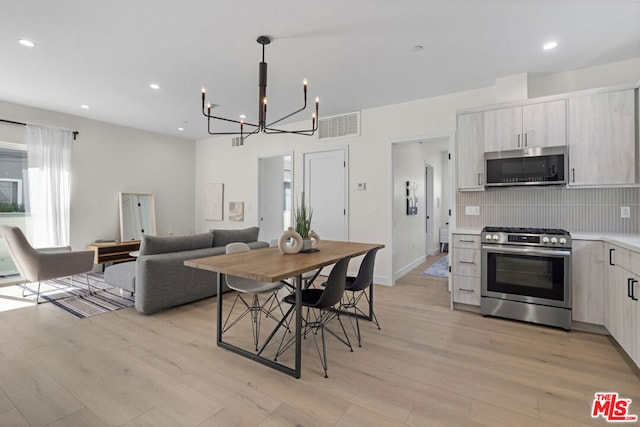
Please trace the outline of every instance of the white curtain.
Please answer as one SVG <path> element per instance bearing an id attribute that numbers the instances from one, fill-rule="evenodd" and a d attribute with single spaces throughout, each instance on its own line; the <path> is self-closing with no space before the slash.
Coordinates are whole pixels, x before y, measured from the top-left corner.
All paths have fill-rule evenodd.
<path id="1" fill-rule="evenodd" d="M 70 205 L 70 181 L 71 149 L 73 132 L 65 130 L 27 124 L 26 131 L 30 216 L 28 226 L 31 242 L 34 247 L 42 247 L 65 246 L 69 245 Z"/>

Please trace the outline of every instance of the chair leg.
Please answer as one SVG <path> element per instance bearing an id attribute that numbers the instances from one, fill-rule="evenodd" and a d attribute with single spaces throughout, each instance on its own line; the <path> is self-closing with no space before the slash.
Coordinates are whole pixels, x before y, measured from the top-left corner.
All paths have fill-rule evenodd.
<path id="1" fill-rule="evenodd" d="M 38 288 L 36 296 L 36 304 L 39 304 L 39 298 L 41 282 L 39 280 L 38 284 Z"/>

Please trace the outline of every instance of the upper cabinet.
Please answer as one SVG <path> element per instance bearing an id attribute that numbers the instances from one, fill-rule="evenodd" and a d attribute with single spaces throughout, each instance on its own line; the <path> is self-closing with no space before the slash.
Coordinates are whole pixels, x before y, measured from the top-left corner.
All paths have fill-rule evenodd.
<path id="1" fill-rule="evenodd" d="M 520 106 L 484 111 L 484 151 L 489 152 L 566 145 L 566 103 L 564 99 L 544 102 L 532 103 Z"/>
<path id="2" fill-rule="evenodd" d="M 569 186 L 592 185 L 631 185 L 637 182 L 637 159 L 636 155 L 638 143 L 636 132 L 636 103 L 637 89 L 628 89 L 611 92 L 569 97 Z"/>
<path id="3" fill-rule="evenodd" d="M 484 152 L 483 135 L 483 112 L 463 114 L 457 116 L 457 135 L 455 161 L 456 159 L 457 183 L 458 190 L 484 190 L 484 175 L 483 156 Z"/>

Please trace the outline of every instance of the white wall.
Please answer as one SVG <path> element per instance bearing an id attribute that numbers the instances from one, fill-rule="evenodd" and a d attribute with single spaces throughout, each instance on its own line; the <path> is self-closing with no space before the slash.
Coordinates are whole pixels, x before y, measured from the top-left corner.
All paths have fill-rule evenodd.
<path id="1" fill-rule="evenodd" d="M 43 110 L 0 101 L 0 119 L 32 123 L 80 131 L 78 138 L 73 145 L 72 160 L 71 207 L 71 244 L 74 249 L 81 249 L 97 239 L 119 238 L 118 191 L 138 191 L 153 192 L 155 196 L 157 227 L 158 234 L 166 234 L 171 231 L 178 235 L 192 233 L 194 229 L 194 174 L 193 167 L 195 151 L 194 141 L 172 137 L 86 119 L 80 117 Z M 25 127 L 0 123 L 0 140 L 23 143 Z"/>

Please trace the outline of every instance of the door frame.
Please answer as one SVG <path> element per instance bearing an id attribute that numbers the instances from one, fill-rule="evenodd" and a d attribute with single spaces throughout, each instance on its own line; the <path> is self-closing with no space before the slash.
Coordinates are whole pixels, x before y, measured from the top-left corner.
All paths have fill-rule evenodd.
<path id="1" fill-rule="evenodd" d="M 396 282 L 396 275 L 393 266 L 394 243 L 395 233 L 394 225 L 395 221 L 393 205 L 394 201 L 394 182 L 395 172 L 393 166 L 393 146 L 396 144 L 419 143 L 419 142 L 428 143 L 433 140 L 437 140 L 448 139 L 448 150 L 450 157 L 449 162 L 456 160 L 453 155 L 455 148 L 455 131 L 447 133 L 441 133 L 427 134 L 401 138 L 390 139 L 387 148 L 387 168 L 388 172 L 387 211 L 388 222 L 387 229 L 387 244 L 389 256 L 387 258 L 387 270 L 389 273 L 389 285 L 393 286 Z M 455 226 L 456 204 L 456 194 L 455 167 L 451 167 L 451 162 L 449 166 L 450 184 L 450 192 L 451 214 L 449 218 L 450 227 L 449 232 L 450 235 Z M 451 235 L 448 240 L 451 241 Z"/>

